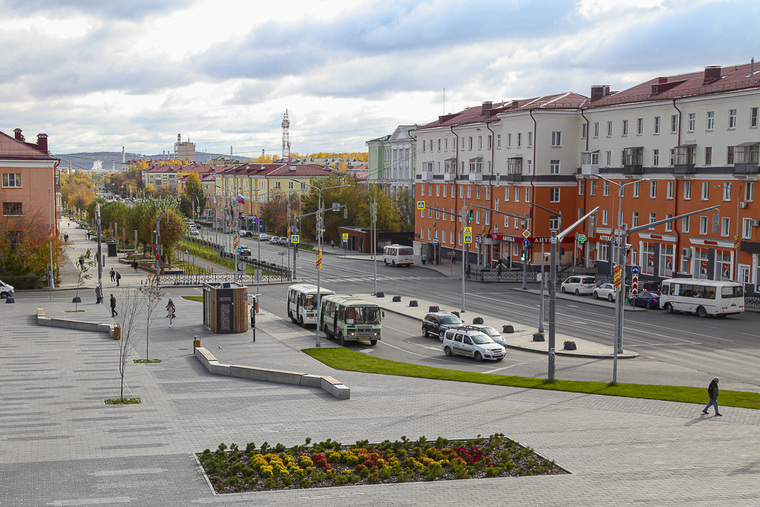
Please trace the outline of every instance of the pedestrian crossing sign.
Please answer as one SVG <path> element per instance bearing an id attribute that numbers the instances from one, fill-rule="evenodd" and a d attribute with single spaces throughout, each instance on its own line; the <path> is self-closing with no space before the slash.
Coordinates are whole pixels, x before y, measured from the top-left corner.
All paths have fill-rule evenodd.
<path id="1" fill-rule="evenodd" d="M 295 234 L 293 235 L 291 235 L 291 243 L 296 244 L 300 243 L 300 239 L 299 235 Z"/>
<path id="2" fill-rule="evenodd" d="M 472 243 L 472 234 L 465 234 L 464 237 L 464 243 L 468 244 Z"/>
<path id="3" fill-rule="evenodd" d="M 416 201 L 417 209 L 422 210 L 426 209 L 425 208 L 425 201 Z"/>
<path id="4" fill-rule="evenodd" d="M 472 227 L 465 227 L 464 230 L 464 234 L 467 235 L 472 235 Z"/>

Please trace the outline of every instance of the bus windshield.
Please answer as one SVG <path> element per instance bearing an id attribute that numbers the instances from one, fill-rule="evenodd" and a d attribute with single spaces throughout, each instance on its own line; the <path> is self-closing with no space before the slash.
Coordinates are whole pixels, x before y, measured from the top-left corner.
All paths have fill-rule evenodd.
<path id="1" fill-rule="evenodd" d="M 727 286 L 721 287 L 721 298 L 743 297 L 743 288 L 740 284 L 739 286 Z"/>
<path id="2" fill-rule="evenodd" d="M 303 304 L 304 308 L 309 309 L 313 309 L 316 305 L 317 294 L 310 294 L 308 295 L 304 294 L 303 297 Z"/>
<path id="3" fill-rule="evenodd" d="M 346 323 L 361 324 L 380 324 L 380 309 L 377 307 L 352 307 L 347 309 L 346 318 Z"/>

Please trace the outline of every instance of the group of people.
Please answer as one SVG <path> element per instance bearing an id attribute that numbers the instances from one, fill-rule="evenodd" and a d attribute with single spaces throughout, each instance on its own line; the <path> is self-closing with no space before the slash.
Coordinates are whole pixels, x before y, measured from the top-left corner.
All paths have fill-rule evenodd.
<path id="1" fill-rule="evenodd" d="M 120 285 L 121 274 L 118 271 L 111 267 L 110 272 L 110 277 L 111 281 L 116 283 L 118 288 Z"/>

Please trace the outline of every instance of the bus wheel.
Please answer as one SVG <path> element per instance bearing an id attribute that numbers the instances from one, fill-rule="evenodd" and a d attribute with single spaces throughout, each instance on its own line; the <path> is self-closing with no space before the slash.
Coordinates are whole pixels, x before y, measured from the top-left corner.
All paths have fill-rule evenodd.
<path id="1" fill-rule="evenodd" d="M 344 337 L 342 332 L 339 332 L 338 337 L 338 341 L 341 346 L 345 346 L 345 342 Z"/>
<path id="2" fill-rule="evenodd" d="M 299 315 L 298 322 L 301 327 L 304 327 L 303 317 Z"/>
<path id="3" fill-rule="evenodd" d="M 668 303 L 665 305 L 665 309 L 667 313 L 671 314 L 674 312 L 673 307 L 670 303 Z"/>
<path id="4" fill-rule="evenodd" d="M 377 340 L 370 340 L 370 344 L 373 346 L 375 346 L 377 344 Z"/>
<path id="5" fill-rule="evenodd" d="M 707 316 L 707 312 L 704 307 L 700 306 L 699 306 L 696 311 L 697 316 L 701 318 L 705 318 Z"/>
<path id="6" fill-rule="evenodd" d="M 295 317 L 293 316 L 292 312 L 289 312 L 289 316 L 292 322 L 296 323 L 297 321 Z"/>
<path id="7" fill-rule="evenodd" d="M 388 262 L 389 261 L 385 260 L 384 261 L 385 266 L 388 266 Z"/>

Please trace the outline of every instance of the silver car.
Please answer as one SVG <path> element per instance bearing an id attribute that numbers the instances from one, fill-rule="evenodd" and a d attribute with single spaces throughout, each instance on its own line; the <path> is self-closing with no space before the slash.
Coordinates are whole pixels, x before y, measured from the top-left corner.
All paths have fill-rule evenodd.
<path id="1" fill-rule="evenodd" d="M 484 333 L 480 331 L 457 329 L 450 329 L 445 332 L 443 343 L 443 350 L 447 356 L 458 355 L 463 355 L 474 358 L 478 361 L 482 361 L 485 359 L 499 361 L 503 360 L 506 355 L 506 349 L 501 345 L 497 343 Z"/>
<path id="2" fill-rule="evenodd" d="M 14 287 L 10 285 L 5 283 L 0 280 L 0 298 L 5 299 L 10 297 L 14 297 Z"/>

